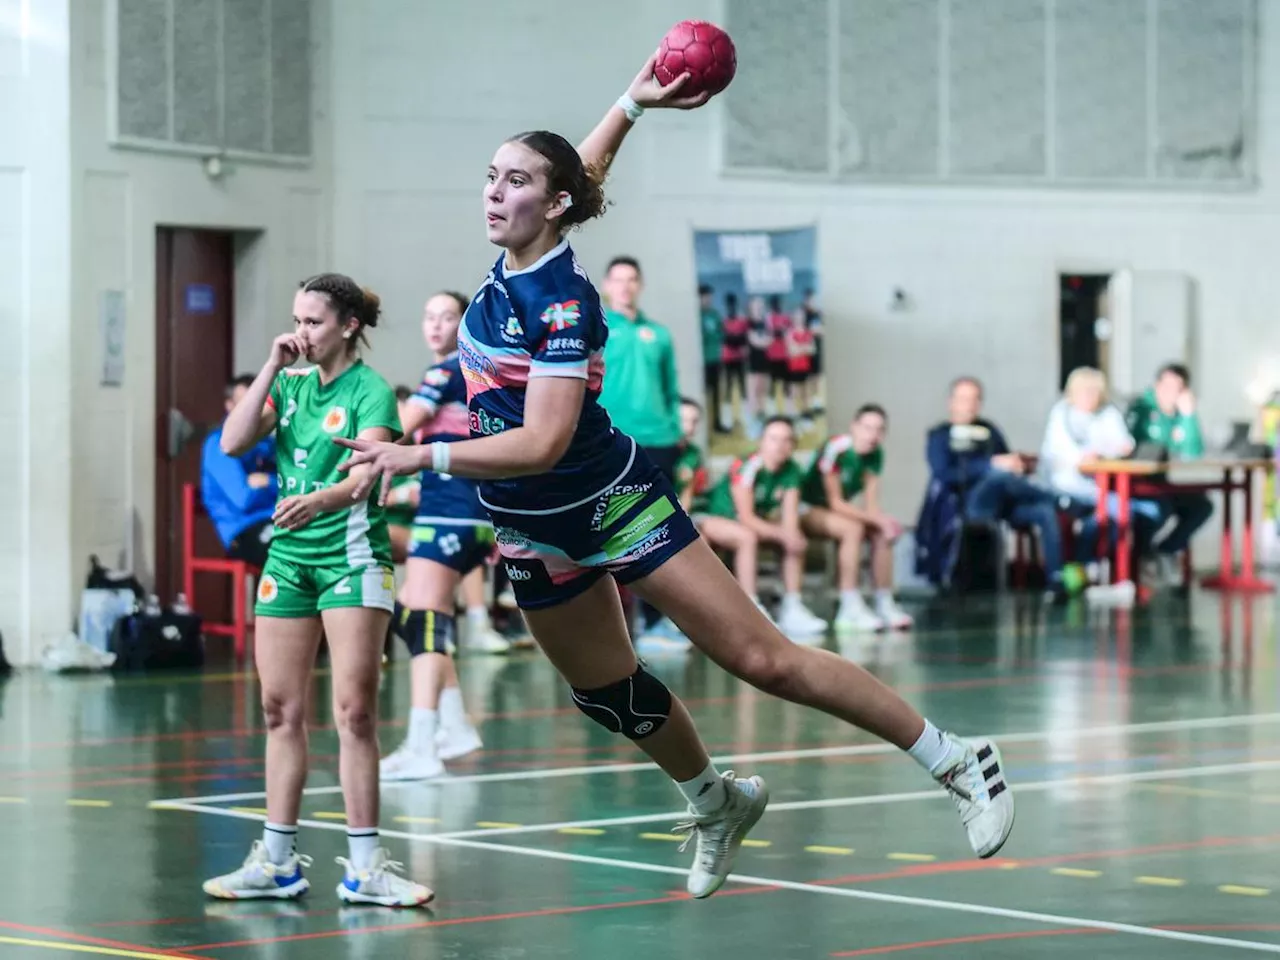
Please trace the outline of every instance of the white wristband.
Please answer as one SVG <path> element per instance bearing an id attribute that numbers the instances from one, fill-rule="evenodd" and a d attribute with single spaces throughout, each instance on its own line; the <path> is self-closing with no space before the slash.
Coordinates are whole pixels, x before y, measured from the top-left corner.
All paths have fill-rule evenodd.
<path id="1" fill-rule="evenodd" d="M 615 103 L 626 115 L 629 120 L 633 123 L 637 122 L 644 112 L 644 108 L 640 106 L 625 92 Z"/>
<path id="2" fill-rule="evenodd" d="M 450 453 L 448 443 L 436 441 L 431 444 L 432 464 L 431 469 L 438 474 L 448 473 L 450 464 Z"/>

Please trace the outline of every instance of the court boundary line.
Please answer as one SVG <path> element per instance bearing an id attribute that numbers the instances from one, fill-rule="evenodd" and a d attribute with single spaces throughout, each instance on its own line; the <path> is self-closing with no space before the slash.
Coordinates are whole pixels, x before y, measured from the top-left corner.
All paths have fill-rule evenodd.
<path id="1" fill-rule="evenodd" d="M 1240 714 L 1227 716 L 1073 728 L 1062 730 L 1044 730 L 985 735 L 1001 744 L 1040 742 L 1055 739 L 1083 739 L 1120 734 L 1262 726 L 1280 723 L 1280 713 Z M 588 776 L 646 771 L 659 772 L 655 763 L 647 761 L 559 767 L 441 777 L 424 783 L 434 787 L 480 783 L 545 780 L 576 776 Z M 902 753 L 895 745 L 880 743 L 723 755 L 711 758 L 718 765 L 748 762 L 761 762 Z M 265 790 L 258 791 L 169 798 L 153 801 L 152 805 L 228 803 L 265 799 Z M 341 785 L 334 785 L 303 788 L 303 796 L 321 796 L 341 793 Z M 422 788 L 424 782 L 384 782 L 382 789 Z"/>
<path id="2" fill-rule="evenodd" d="M 841 897 L 878 903 L 963 913 L 1044 924 L 1053 927 L 1079 928 L 1267 953 L 1280 954 L 1280 944 L 1214 936 L 1108 921 L 939 899 L 918 897 L 733 873 L 725 881 L 749 886 Z M 410 834 L 400 831 L 381 831 L 382 835 L 461 848 L 600 866 L 632 871 L 688 877 L 688 869 L 666 865 L 486 842 L 470 839 L 424 834 Z M 265 819 L 258 815 L 189 804 L 193 812 L 258 820 Z M 299 820 L 299 825 L 336 832 L 345 832 L 345 827 L 321 821 Z"/>

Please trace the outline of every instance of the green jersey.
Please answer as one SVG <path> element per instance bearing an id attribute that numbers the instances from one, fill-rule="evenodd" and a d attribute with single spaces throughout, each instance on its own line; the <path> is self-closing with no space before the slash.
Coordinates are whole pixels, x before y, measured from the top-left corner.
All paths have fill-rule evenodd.
<path id="1" fill-rule="evenodd" d="M 704 364 L 709 365 L 720 364 L 723 341 L 723 322 L 721 314 L 715 308 L 701 308 L 700 314 L 702 349 Z"/>
<path id="2" fill-rule="evenodd" d="M 755 514 L 762 519 L 775 520 L 779 518 L 784 494 L 789 490 L 800 488 L 803 478 L 801 468 L 790 458 L 776 471 L 766 469 L 761 456 L 757 453 L 734 462 L 729 472 L 709 493 L 706 510 L 713 515 L 734 518 L 738 516 L 732 493 L 733 488 L 751 489 Z"/>
<path id="3" fill-rule="evenodd" d="M 358 361 L 330 383 L 321 385 L 318 368 L 286 369 L 277 376 L 268 399 L 277 414 L 277 466 L 280 498 L 312 493 L 340 483 L 348 476 L 336 469 L 350 455 L 348 450 L 332 442 L 335 437 L 354 438 L 362 431 L 384 426 L 397 439 L 401 431 L 394 391 L 380 375 Z M 391 553 L 384 509 L 377 504 L 377 485 L 366 500 L 332 512 L 317 514 L 308 525 L 292 532 L 276 528 L 270 547 L 270 556 L 304 566 L 342 564 L 352 567 L 377 564 L 391 565 Z"/>
<path id="4" fill-rule="evenodd" d="M 688 488 L 692 487 L 693 495 L 692 512 L 706 512 L 705 508 L 707 481 L 707 475 L 701 450 L 695 444 L 685 443 L 675 464 L 675 486 L 678 495 L 682 495 Z"/>
<path id="5" fill-rule="evenodd" d="M 1172 460 L 1192 460 L 1204 455 L 1204 446 L 1198 417 L 1193 413 L 1189 417 L 1175 411 L 1172 415 L 1163 413 L 1156 402 L 1154 390 L 1149 388 L 1143 395 L 1134 401 L 1128 412 L 1127 423 L 1130 432 L 1138 443 L 1149 442 L 1166 447 Z"/>
<path id="6" fill-rule="evenodd" d="M 840 479 L 841 496 L 849 503 L 863 491 L 868 474 L 880 475 L 883 467 L 883 450 L 878 447 L 866 454 L 860 454 L 854 449 L 852 437 L 846 433 L 828 439 L 815 456 L 805 475 L 802 491 L 802 498 L 805 503 L 815 506 L 828 507 L 825 483 L 825 476 L 837 473 Z"/>
<path id="7" fill-rule="evenodd" d="M 640 447 L 673 447 L 681 441 L 679 416 L 680 394 L 673 342 L 670 332 L 641 313 L 633 320 L 615 311 L 605 311 L 608 334 L 603 354 L 605 373 L 598 401 L 618 430 L 634 438 Z"/>

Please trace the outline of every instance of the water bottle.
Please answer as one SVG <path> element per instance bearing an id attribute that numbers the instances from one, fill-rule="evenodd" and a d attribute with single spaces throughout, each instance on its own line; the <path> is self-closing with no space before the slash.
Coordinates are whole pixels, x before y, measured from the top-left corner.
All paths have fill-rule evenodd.
<path id="1" fill-rule="evenodd" d="M 189 616 L 192 612 L 185 594 L 180 592 L 176 596 L 171 608 L 172 613 L 179 616 Z"/>

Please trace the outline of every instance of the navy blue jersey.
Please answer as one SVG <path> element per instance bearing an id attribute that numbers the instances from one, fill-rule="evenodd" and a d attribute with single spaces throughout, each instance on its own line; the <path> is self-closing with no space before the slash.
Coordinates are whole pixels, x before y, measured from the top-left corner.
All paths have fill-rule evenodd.
<path id="1" fill-rule="evenodd" d="M 603 350 L 608 333 L 600 298 L 566 240 L 530 267 L 510 272 L 504 269 L 505 253 L 499 259 L 467 309 L 459 330 L 459 354 L 468 393 L 471 435 L 475 437 L 497 434 L 524 424 L 525 391 L 530 379 L 543 376 L 572 377 L 586 380 L 586 393 L 575 433 L 563 458 L 547 474 L 480 483 L 480 494 L 485 505 L 509 512 L 555 513 L 578 504 L 614 484 L 626 472 L 634 455 L 634 442 L 614 429 L 598 400 L 604 373 Z"/>
<path id="2" fill-rule="evenodd" d="M 424 406 L 433 414 L 423 430 L 422 443 L 451 442 L 469 438 L 466 386 L 459 364 L 458 352 L 454 352 L 425 371 L 422 381 L 409 402 Z M 484 517 L 485 513 L 478 500 L 477 485 L 475 481 L 435 473 L 425 469 L 422 473 L 418 517 L 467 519 Z"/>

